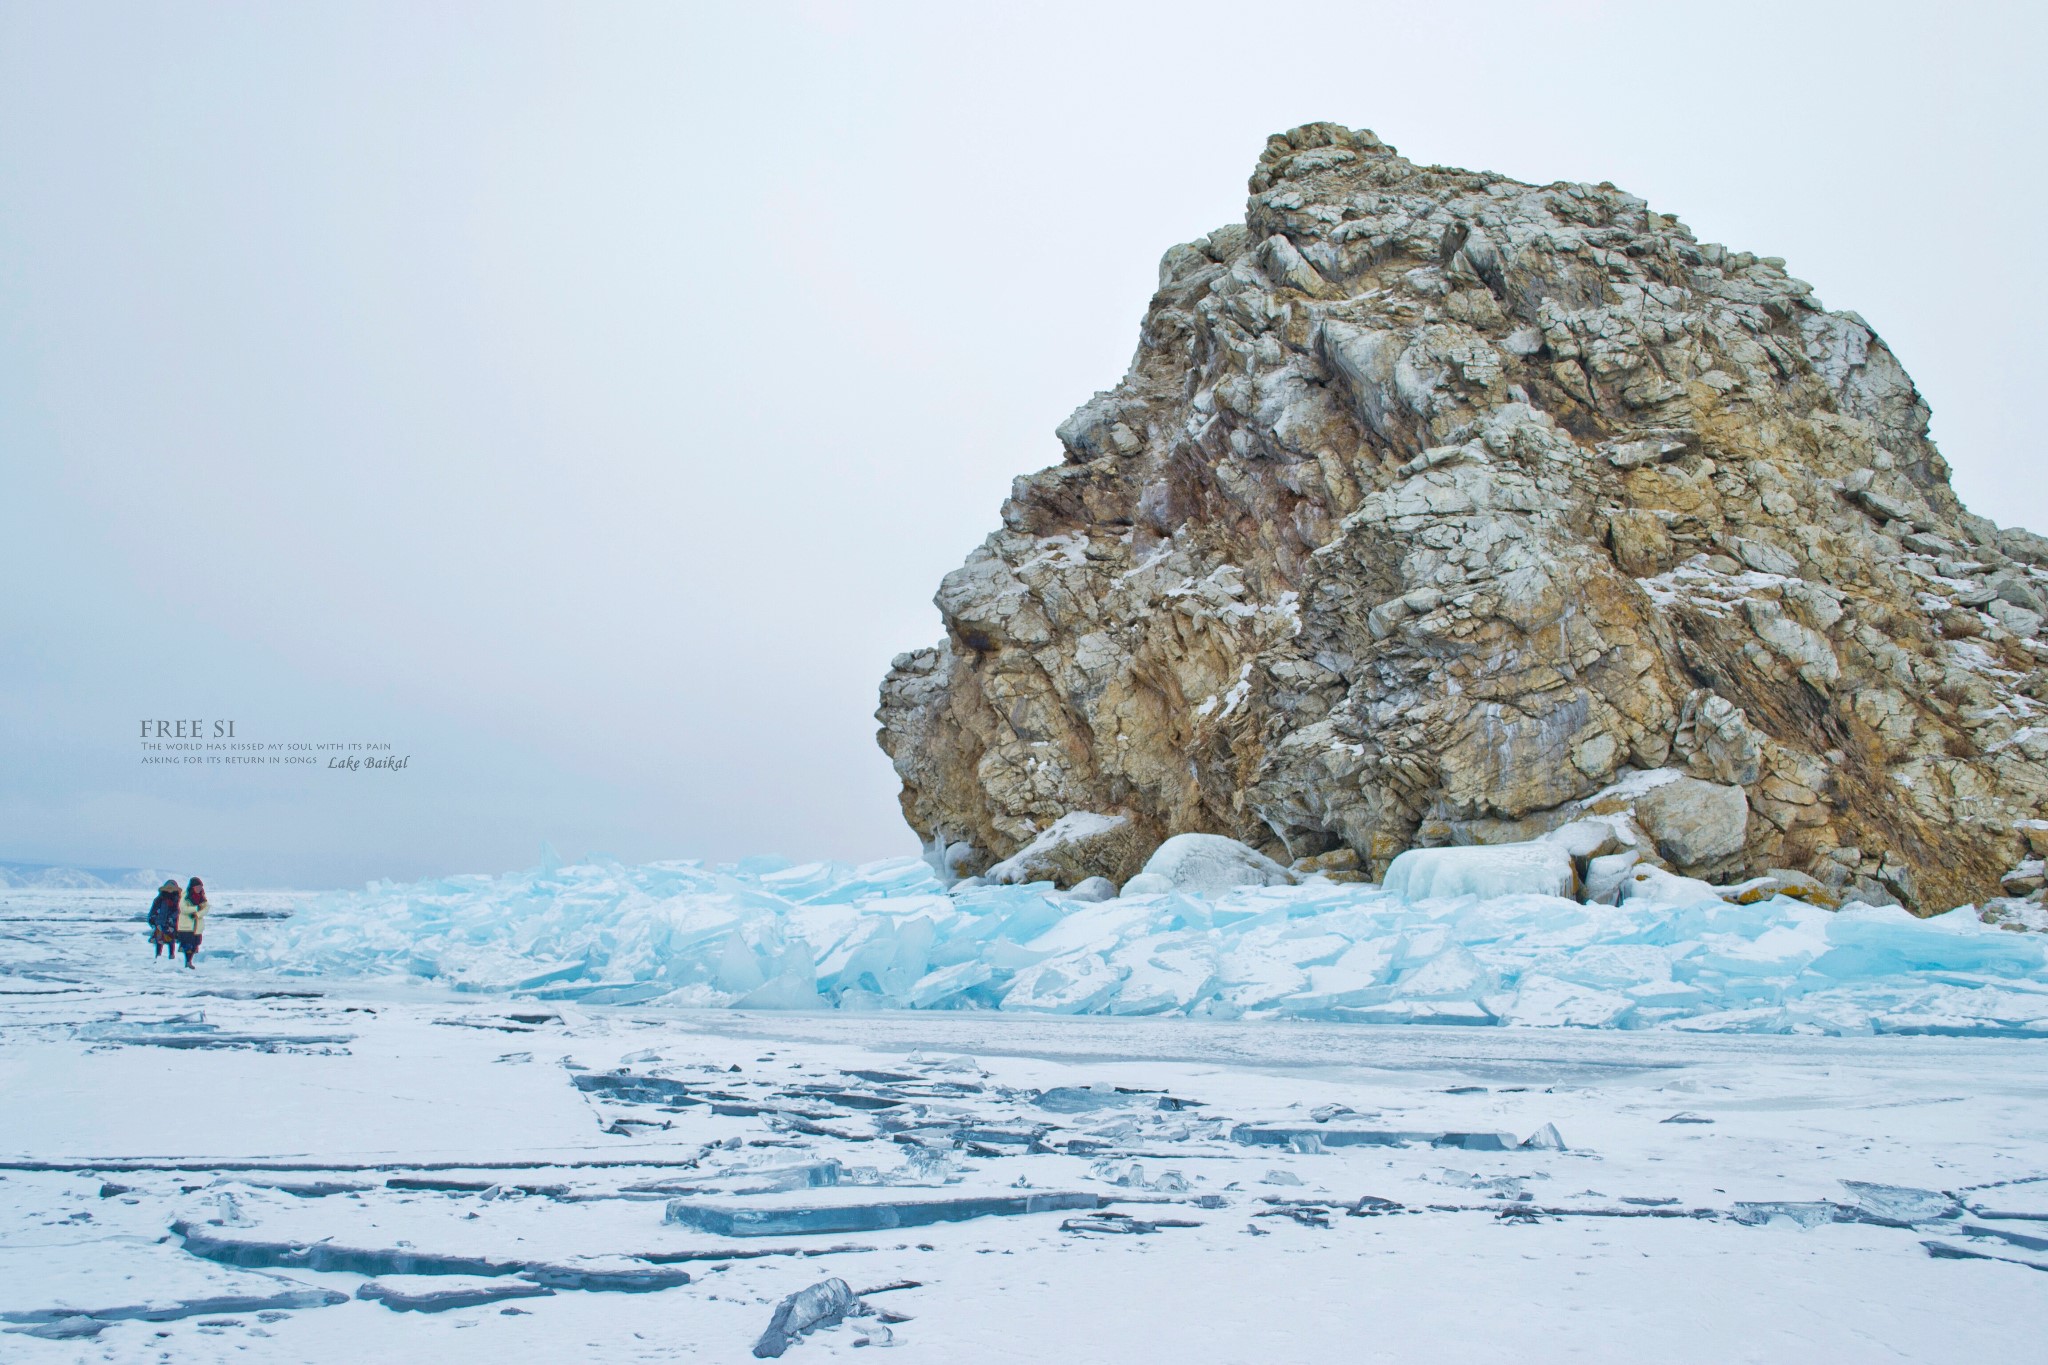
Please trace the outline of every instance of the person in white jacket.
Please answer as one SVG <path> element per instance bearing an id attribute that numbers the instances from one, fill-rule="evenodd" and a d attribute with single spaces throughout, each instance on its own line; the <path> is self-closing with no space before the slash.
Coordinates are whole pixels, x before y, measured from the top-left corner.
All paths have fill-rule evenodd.
<path id="1" fill-rule="evenodd" d="M 193 967 L 193 958 L 201 944 L 208 904 L 205 888 L 201 878 L 191 877 L 179 907 L 176 938 L 178 950 L 182 953 L 188 968 Z"/>

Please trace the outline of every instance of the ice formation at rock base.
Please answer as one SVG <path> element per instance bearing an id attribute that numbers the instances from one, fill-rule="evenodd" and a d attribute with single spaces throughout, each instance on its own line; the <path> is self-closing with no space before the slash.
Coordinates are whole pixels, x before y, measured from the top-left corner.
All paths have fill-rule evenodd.
<path id="1" fill-rule="evenodd" d="M 552 865 L 505 877 L 469 876 L 320 896 L 250 949 L 252 965 L 303 976 L 386 975 L 547 1000 L 789 1010 L 901 1009 L 1684 1029 L 1740 1032 L 2048 1034 L 2048 940 L 1967 908 L 1922 920 L 1897 907 L 1820 908 L 1758 886 L 1717 890 L 1649 868 L 1619 907 L 1536 893 L 1494 894 L 1501 877 L 1486 861 L 1432 871 L 1414 901 L 1381 886 L 1324 881 L 1087 901 L 1046 885 L 968 885 L 949 893 L 925 863 L 910 858 L 855 865 L 754 860 L 719 867 L 694 862 Z"/>

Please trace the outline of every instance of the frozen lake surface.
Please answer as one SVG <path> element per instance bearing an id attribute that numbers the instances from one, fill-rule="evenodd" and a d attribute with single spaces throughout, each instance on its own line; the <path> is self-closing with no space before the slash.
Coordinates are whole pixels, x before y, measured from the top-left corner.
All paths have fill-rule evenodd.
<path id="1" fill-rule="evenodd" d="M 778 1345 L 799 1362 L 882 1348 L 933 1361 L 1433 1361 L 1437 1360 L 1974 1361 L 2026 1358 L 2048 1318 L 2048 1042 L 2023 1037 L 1821 1036 L 1024 1014 L 984 1010 L 780 1013 L 515 997 L 395 978 L 284 976 L 270 962 L 301 896 L 222 894 L 197 971 L 151 961 L 133 892 L 5 891 L 0 904 L 0 1357 L 10 1360 L 742 1360 Z"/>

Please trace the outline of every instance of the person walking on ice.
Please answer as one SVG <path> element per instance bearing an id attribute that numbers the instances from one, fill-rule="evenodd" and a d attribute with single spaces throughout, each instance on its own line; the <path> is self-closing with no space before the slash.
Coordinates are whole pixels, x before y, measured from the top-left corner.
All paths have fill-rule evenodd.
<path id="1" fill-rule="evenodd" d="M 201 879 L 196 876 L 190 879 L 178 910 L 176 925 L 176 947 L 183 954 L 186 967 L 193 968 L 193 958 L 201 944 L 208 904 L 205 888 Z"/>
<path id="2" fill-rule="evenodd" d="M 149 911 L 148 918 L 154 958 L 162 958 L 174 964 L 177 958 L 176 934 L 181 898 L 179 886 L 175 879 L 168 879 L 159 889 Z"/>

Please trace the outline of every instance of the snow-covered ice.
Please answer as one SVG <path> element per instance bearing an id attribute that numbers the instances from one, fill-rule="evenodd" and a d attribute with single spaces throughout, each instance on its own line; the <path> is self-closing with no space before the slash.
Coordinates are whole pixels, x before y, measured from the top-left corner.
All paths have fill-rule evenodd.
<path id="1" fill-rule="evenodd" d="M 1572 858 L 1564 843 L 1541 841 L 1500 846 L 1471 846 L 1410 849 L 1396 856 L 1387 870 L 1384 889 L 1406 900 L 1471 898 L 1493 899 L 1520 894 L 1568 898 L 1576 881 Z"/>
<path id="2" fill-rule="evenodd" d="M 1526 889 L 1569 886 L 1571 867 L 1558 843 L 1506 849 L 1443 849 L 1402 854 L 1385 888 L 1325 881 L 1085 901 L 1044 884 L 947 889 L 915 858 L 856 866 L 767 862 L 550 865 L 508 877 L 461 877 L 323 896 L 247 948 L 250 963 L 288 976 L 402 978 L 535 1000 L 759 1009 L 892 1008 L 1384 1022 L 1505 1023 L 1744 1032 L 2048 1034 L 2048 938 L 1986 926 L 1968 909 L 1921 921 L 1893 906 L 1828 911 L 1780 896 L 1750 905 L 1728 905 L 1702 883 L 1640 868 L 1619 908 Z"/>
<path id="3" fill-rule="evenodd" d="M 988 1009 L 685 1009 L 676 990 L 628 1005 L 480 988 L 481 976 L 392 970 L 288 976 L 271 963 L 333 931 L 307 897 L 222 895 L 196 972 L 151 962 L 133 892 L 0 891 L 0 1357 L 10 1361 L 743 1360 L 765 1345 L 800 1363 L 883 1347 L 932 1361 L 1612 1360 L 1841 1362 L 2022 1360 L 2048 1322 L 2048 1109 L 2037 1038 L 1835 1035 L 1677 1029 L 1387 1027 L 1280 1017 L 1082 1017 Z M 1390 939 L 1345 930 L 1341 914 L 1405 916 L 1440 1006 L 1504 970 L 1488 943 L 1552 936 L 1545 969 L 1517 968 L 1515 995 L 1550 1022 L 1611 1023 L 1652 961 L 1679 944 L 1730 978 L 1846 953 L 1835 979 L 1890 992 L 1911 975 L 1967 998 L 1998 988 L 1995 951 L 2035 936 L 1908 926 L 1877 915 L 1840 940 L 1779 909 L 1738 933 L 1698 906 L 1661 944 L 1570 930 L 1571 901 L 1490 912 L 1381 901 L 1311 916 L 1208 903 L 1211 920 L 1320 935 L 1319 964 L 1232 974 L 1238 1000 L 1289 985 L 1289 970 L 1377 980 Z M 749 931 L 813 915 L 876 915 L 862 898 L 948 900 L 903 872 L 788 869 L 728 876 L 758 902 Z M 1085 915 L 1161 914 L 1168 901 L 1075 903 L 1035 892 L 1038 951 L 1161 937 L 1188 951 L 1195 929 L 1137 931 Z M 462 937 L 503 888 L 479 881 L 429 949 L 504 965 L 513 949 L 497 934 Z M 714 965 L 754 993 L 791 946 L 725 928 Z M 658 912 L 644 908 L 609 944 L 585 921 L 551 942 L 641 952 Z M 588 908 L 613 884 L 646 873 L 592 868 L 547 872 Z M 1178 1000 L 1193 969 L 1160 968 L 1141 989 Z M 811 956 L 812 989 L 834 990 L 838 969 Z M 537 945 L 541 910 L 508 917 Z"/>

